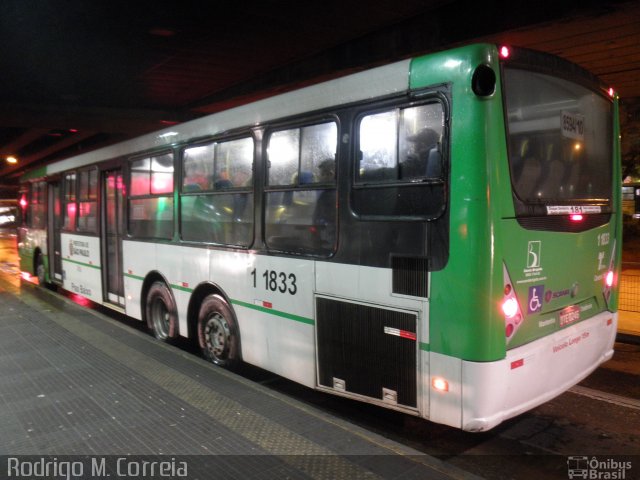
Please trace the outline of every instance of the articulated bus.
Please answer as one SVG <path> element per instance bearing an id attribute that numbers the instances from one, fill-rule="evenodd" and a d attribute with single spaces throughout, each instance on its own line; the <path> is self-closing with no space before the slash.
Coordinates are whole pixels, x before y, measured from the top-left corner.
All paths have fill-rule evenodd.
<path id="1" fill-rule="evenodd" d="M 182 336 L 197 342 L 208 360 L 227 368 L 244 361 L 315 389 L 394 409 L 469 431 L 485 431 L 562 393 L 612 356 L 616 332 L 621 243 L 621 187 L 617 95 L 584 70 L 559 58 L 523 49 L 477 44 L 401 61 L 253 102 L 51 164 L 25 175 L 19 199 L 25 219 L 18 235 L 22 272 L 123 312 L 145 323 L 157 338 L 167 342 Z"/>

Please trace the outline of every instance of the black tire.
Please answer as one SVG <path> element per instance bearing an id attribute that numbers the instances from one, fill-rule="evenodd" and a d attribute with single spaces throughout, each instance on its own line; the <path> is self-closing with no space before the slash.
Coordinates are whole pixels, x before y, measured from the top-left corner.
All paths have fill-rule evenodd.
<path id="1" fill-rule="evenodd" d="M 177 336 L 178 326 L 177 309 L 172 295 L 169 289 L 164 282 L 157 281 L 151 285 L 147 295 L 146 306 L 146 318 L 148 327 L 153 334 L 158 340 L 165 341 L 169 341 Z"/>
<path id="2" fill-rule="evenodd" d="M 35 272 L 38 279 L 38 284 L 41 286 L 46 286 L 46 270 L 44 265 L 43 256 L 42 254 L 38 254 L 36 259 L 35 266 Z"/>
<path id="3" fill-rule="evenodd" d="M 239 333 L 232 309 L 224 299 L 218 295 L 209 295 L 202 303 L 199 311 L 197 328 L 199 344 L 206 359 L 217 365 L 230 369 L 236 367 L 240 361 L 240 344 Z"/>

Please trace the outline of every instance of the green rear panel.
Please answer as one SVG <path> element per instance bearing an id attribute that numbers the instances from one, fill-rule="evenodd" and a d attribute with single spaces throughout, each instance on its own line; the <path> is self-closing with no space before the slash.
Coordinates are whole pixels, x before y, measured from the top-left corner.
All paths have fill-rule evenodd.
<path id="1" fill-rule="evenodd" d="M 490 361 L 504 358 L 507 349 L 535 340 L 561 328 L 560 311 L 565 307 L 578 304 L 581 308 L 578 322 L 607 309 L 603 292 L 604 276 L 609 267 L 615 242 L 614 264 L 619 272 L 620 222 L 616 221 L 620 203 L 618 186 L 614 186 L 614 213 L 611 223 L 582 233 L 563 233 L 527 230 L 520 226 L 515 218 L 507 154 L 498 53 L 494 45 L 475 45 L 470 47 L 449 51 L 444 55 L 417 59 L 412 63 L 411 88 L 418 88 L 439 83 L 449 83 L 451 87 L 450 148 L 450 251 L 448 263 L 442 271 L 432 272 L 430 290 L 430 350 L 471 361 Z M 513 283 L 524 319 L 507 343 L 504 317 L 501 306 L 504 296 L 504 265 Z M 475 68 L 480 64 L 490 65 L 498 79 L 495 95 L 483 98 L 474 95 L 471 89 L 471 79 Z M 530 312 L 527 303 L 541 292 L 549 301 L 540 300 L 542 305 Z M 617 308 L 617 294 L 613 291 L 607 308 L 613 311 Z M 614 178 L 620 178 L 619 161 L 614 168 Z M 538 250 L 540 254 L 538 264 L 532 260 Z M 619 158 L 618 146 L 614 146 L 614 158 Z M 614 128 L 614 138 L 618 139 L 618 131 Z"/>

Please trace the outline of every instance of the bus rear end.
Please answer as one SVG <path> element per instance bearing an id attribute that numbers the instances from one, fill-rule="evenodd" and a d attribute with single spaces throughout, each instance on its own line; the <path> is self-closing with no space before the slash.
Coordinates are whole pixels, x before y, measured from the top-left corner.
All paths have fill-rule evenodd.
<path id="1" fill-rule="evenodd" d="M 466 316 L 467 332 L 477 332 L 463 344 L 455 334 L 449 344 L 460 343 L 460 366 L 435 350 L 449 347 L 435 335 L 453 328 L 454 321 L 432 329 L 430 369 L 433 387 L 439 378 L 460 376 L 449 384 L 459 385 L 460 405 L 447 401 L 447 394 L 432 390 L 430 397 L 430 419 L 472 431 L 487 430 L 505 420 L 540 405 L 575 385 L 612 356 L 617 326 L 617 287 L 621 252 L 620 177 L 616 99 L 595 78 L 573 64 L 551 56 L 525 50 L 502 50 L 499 56 L 488 55 L 497 74 L 495 92 L 477 100 L 484 126 L 477 129 L 487 136 L 487 147 L 467 158 L 465 167 L 486 171 L 484 196 L 457 190 L 456 153 L 452 154 L 452 248 L 448 269 L 469 270 L 465 285 L 465 298 L 457 301 L 458 317 Z M 447 310 L 435 302 L 449 295 L 445 287 L 436 287 L 437 282 L 453 285 L 446 271 L 433 274 L 432 327 Z M 475 219 L 455 216 L 457 197 L 470 206 L 477 201 Z M 474 298 L 475 312 L 463 308 L 467 298 Z M 502 113 L 492 107 L 501 100 Z M 484 352 L 474 345 L 486 345 Z"/>
<path id="2" fill-rule="evenodd" d="M 474 384 L 477 376 L 488 375 L 487 381 L 494 386 L 483 413 L 478 407 L 484 403 L 467 403 L 463 408 L 464 429 L 482 429 L 533 407 L 559 394 L 578 382 L 612 356 L 617 324 L 617 284 L 621 251 L 620 184 L 616 123 L 617 111 L 613 96 L 584 71 L 557 58 L 523 50 L 502 51 L 501 72 L 510 183 L 508 208 L 503 206 L 495 229 L 494 286 L 502 288 L 499 305 L 504 321 L 506 358 L 496 364 L 496 371 L 469 362 L 466 374 Z"/>

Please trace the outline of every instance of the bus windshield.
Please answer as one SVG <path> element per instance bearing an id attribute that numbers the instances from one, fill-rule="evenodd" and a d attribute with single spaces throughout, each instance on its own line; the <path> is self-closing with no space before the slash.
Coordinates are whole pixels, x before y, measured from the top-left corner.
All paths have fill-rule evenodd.
<path id="1" fill-rule="evenodd" d="M 557 77 L 526 70 L 506 67 L 504 71 L 504 84 L 508 133 L 509 158 L 513 185 L 516 196 L 526 204 L 588 203 L 609 204 L 612 196 L 612 103 L 599 94 L 582 86 Z"/>

